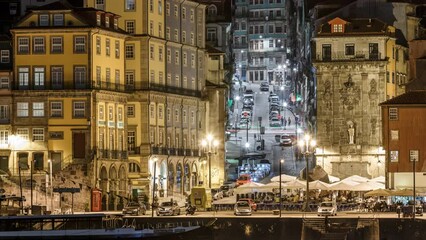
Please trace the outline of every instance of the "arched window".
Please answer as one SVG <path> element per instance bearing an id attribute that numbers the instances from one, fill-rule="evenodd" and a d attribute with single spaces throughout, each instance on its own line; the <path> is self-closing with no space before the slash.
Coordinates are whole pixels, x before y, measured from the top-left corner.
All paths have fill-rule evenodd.
<path id="1" fill-rule="evenodd" d="M 208 16 L 216 16 L 217 14 L 217 9 L 215 5 L 210 5 L 208 8 Z"/>

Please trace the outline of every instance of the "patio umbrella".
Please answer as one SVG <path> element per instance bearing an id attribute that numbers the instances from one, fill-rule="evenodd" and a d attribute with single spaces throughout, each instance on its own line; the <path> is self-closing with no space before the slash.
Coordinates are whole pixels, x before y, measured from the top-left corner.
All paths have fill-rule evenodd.
<path id="1" fill-rule="evenodd" d="M 366 182 L 370 179 L 363 177 L 362 177 L 358 175 L 353 175 L 351 176 L 346 178 L 341 181 L 348 180 L 361 183 L 364 182 Z"/>
<path id="2" fill-rule="evenodd" d="M 345 181 L 343 180 L 341 181 L 330 185 L 329 190 L 352 190 L 354 186 L 358 184 L 358 183 L 348 180 Z"/>
<path id="3" fill-rule="evenodd" d="M 362 182 L 364 183 L 359 183 L 359 184 L 354 186 L 352 190 L 355 191 L 368 191 L 377 189 L 381 189 L 385 188 L 384 184 L 376 182 Z"/>
<path id="4" fill-rule="evenodd" d="M 294 176 L 289 175 L 285 174 L 282 174 L 281 177 L 281 181 L 284 182 L 288 182 L 294 180 L 296 180 L 296 177 Z M 271 178 L 271 182 L 278 182 L 280 181 L 279 177 L 280 179 L 280 176 L 276 176 Z"/>
<path id="5" fill-rule="evenodd" d="M 306 188 L 306 182 L 302 181 L 295 179 L 297 180 L 294 180 L 287 182 L 283 184 L 282 183 L 282 188 L 289 189 L 297 189 Z"/>
<path id="6" fill-rule="evenodd" d="M 310 182 L 309 183 L 309 188 L 311 189 L 324 190 L 328 190 L 329 188 L 329 184 L 323 182 L 319 180 L 314 181 Z"/>
<path id="7" fill-rule="evenodd" d="M 389 190 L 383 189 L 375 189 L 377 190 L 370 191 L 364 194 L 365 197 L 378 196 L 390 196 L 391 194 Z"/>
<path id="8" fill-rule="evenodd" d="M 330 183 L 334 183 L 340 181 L 340 178 L 330 175 L 328 175 L 329 181 Z"/>
<path id="9" fill-rule="evenodd" d="M 376 182 L 385 183 L 385 177 L 384 176 L 380 176 L 369 180 L 370 181 Z"/>
<path id="10" fill-rule="evenodd" d="M 391 192 L 391 196 L 413 196 L 413 190 L 411 189 L 402 189 L 400 190 L 396 190 Z M 416 195 L 420 194 L 418 193 L 420 192 L 416 191 Z"/>
<path id="11" fill-rule="evenodd" d="M 250 182 L 250 183 L 243 184 L 243 185 L 236 188 L 235 191 L 237 193 L 248 193 L 258 191 L 256 190 L 265 185 L 263 184 L 254 182 Z"/>
<path id="12" fill-rule="evenodd" d="M 269 183 L 259 187 L 258 189 L 264 191 L 272 191 L 272 190 L 277 188 L 279 189 L 280 187 L 280 183 L 278 182 L 271 182 Z M 282 184 L 281 184 L 282 187 L 284 185 Z"/>

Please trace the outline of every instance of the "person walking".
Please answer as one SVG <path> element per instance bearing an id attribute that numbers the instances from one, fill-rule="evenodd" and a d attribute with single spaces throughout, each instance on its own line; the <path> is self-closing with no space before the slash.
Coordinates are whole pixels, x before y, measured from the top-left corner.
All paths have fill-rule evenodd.
<path id="1" fill-rule="evenodd" d="M 288 126 L 290 126 L 291 122 L 291 120 L 289 116 L 288 118 Z"/>

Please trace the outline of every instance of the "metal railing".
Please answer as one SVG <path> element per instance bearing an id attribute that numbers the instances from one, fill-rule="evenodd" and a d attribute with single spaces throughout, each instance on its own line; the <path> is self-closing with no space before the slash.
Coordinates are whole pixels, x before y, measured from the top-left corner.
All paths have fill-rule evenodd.
<path id="1" fill-rule="evenodd" d="M 382 60 L 386 60 L 383 57 L 381 53 L 371 53 L 367 51 L 358 51 L 352 54 L 346 54 L 346 52 L 342 51 L 336 51 L 338 52 L 334 52 L 329 55 L 317 54 L 315 59 L 313 60 L 318 61 L 360 61 L 369 60 L 373 61 Z"/>

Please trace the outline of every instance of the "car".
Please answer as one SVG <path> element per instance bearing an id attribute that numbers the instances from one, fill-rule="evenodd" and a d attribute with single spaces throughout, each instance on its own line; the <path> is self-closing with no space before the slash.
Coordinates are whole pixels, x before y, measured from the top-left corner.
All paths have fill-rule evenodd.
<path id="1" fill-rule="evenodd" d="M 287 134 L 283 134 L 282 136 L 281 134 L 280 140 L 280 144 L 284 146 L 290 146 L 294 144 L 294 140 L 293 137 Z"/>
<path id="2" fill-rule="evenodd" d="M 335 202 L 329 201 L 324 201 L 326 202 L 321 202 L 318 208 L 318 216 L 326 216 L 330 215 L 333 216 L 337 215 L 337 205 Z"/>
<path id="3" fill-rule="evenodd" d="M 269 106 L 270 108 L 273 107 L 278 107 L 279 108 L 280 107 L 278 102 L 270 102 Z"/>
<path id="4" fill-rule="evenodd" d="M 252 215 L 252 209 L 247 201 L 237 201 L 235 205 L 234 206 L 234 215 L 238 216 L 239 215 L 248 215 L 248 216 Z"/>
<path id="5" fill-rule="evenodd" d="M 271 118 L 269 121 L 269 126 L 272 127 L 280 127 L 281 125 L 281 121 L 277 118 Z"/>
<path id="6" fill-rule="evenodd" d="M 224 197 L 226 197 L 233 196 L 234 194 L 234 188 L 235 184 L 225 184 L 220 187 L 220 188 L 222 192 Z"/>
<path id="7" fill-rule="evenodd" d="M 252 211 L 257 211 L 257 204 L 252 200 L 254 199 L 248 198 L 241 198 L 237 201 L 244 201 L 248 202 L 249 206 L 251 207 Z"/>
<path id="8" fill-rule="evenodd" d="M 142 203 L 134 202 L 130 202 L 122 209 L 122 213 L 125 215 L 134 215 L 138 216 L 141 215 L 145 215 L 146 213 L 146 206 Z"/>
<path id="9" fill-rule="evenodd" d="M 278 96 L 276 94 L 275 96 L 271 96 L 269 99 L 269 102 L 279 102 L 280 100 Z"/>
<path id="10" fill-rule="evenodd" d="M 243 118 L 239 120 L 241 121 L 239 122 L 237 127 L 241 130 L 242 129 L 251 129 L 251 121 L 247 118 Z"/>
<path id="11" fill-rule="evenodd" d="M 238 178 L 236 183 L 238 187 L 239 186 L 247 183 L 249 183 L 251 182 L 251 178 L 250 174 L 241 174 Z"/>
<path id="12" fill-rule="evenodd" d="M 243 104 L 253 104 L 254 100 L 255 99 L 251 96 L 252 97 L 244 97 L 243 100 Z"/>
<path id="13" fill-rule="evenodd" d="M 270 111 L 269 114 L 269 118 L 272 119 L 274 117 L 278 117 L 279 115 L 279 111 Z"/>
<path id="14" fill-rule="evenodd" d="M 253 111 L 253 105 L 244 105 L 242 109 L 242 111 Z"/>
<path id="15" fill-rule="evenodd" d="M 211 191 L 211 193 L 213 200 L 218 200 L 223 198 L 224 197 L 223 193 L 220 188 L 212 188 Z"/>
<path id="16" fill-rule="evenodd" d="M 268 102 L 272 101 L 271 100 L 271 98 L 277 97 L 279 96 L 273 93 L 271 93 L 268 99 Z"/>
<path id="17" fill-rule="evenodd" d="M 252 115 L 251 112 L 252 111 L 243 111 L 241 112 L 241 116 L 242 120 L 244 118 L 249 118 L 250 119 Z"/>
<path id="18" fill-rule="evenodd" d="M 264 91 L 268 92 L 269 90 L 269 83 L 265 82 L 262 82 L 260 85 L 260 91 Z"/>
<path id="19" fill-rule="evenodd" d="M 169 201 L 165 202 L 162 202 L 158 208 L 157 209 L 157 216 L 169 215 L 172 216 L 176 215 L 180 215 L 180 208 L 177 203 L 176 201 Z"/>

